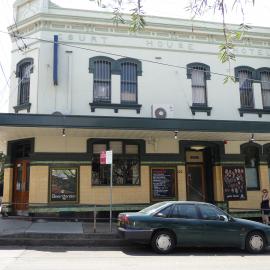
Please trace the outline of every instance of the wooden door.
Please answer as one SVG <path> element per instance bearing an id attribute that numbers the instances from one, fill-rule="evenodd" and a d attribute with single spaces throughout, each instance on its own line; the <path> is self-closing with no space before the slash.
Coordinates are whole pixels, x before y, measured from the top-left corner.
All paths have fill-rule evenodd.
<path id="1" fill-rule="evenodd" d="M 29 195 L 29 178 L 30 166 L 29 161 L 22 160 L 15 163 L 14 171 L 13 190 L 13 210 L 16 211 L 24 211 L 28 209 Z"/>
<path id="2" fill-rule="evenodd" d="M 194 164 L 190 165 L 191 164 L 187 165 L 187 178 L 186 176 L 187 182 L 187 196 L 188 200 L 193 201 L 205 201 L 206 199 L 205 193 L 204 168 L 203 164 Z"/>

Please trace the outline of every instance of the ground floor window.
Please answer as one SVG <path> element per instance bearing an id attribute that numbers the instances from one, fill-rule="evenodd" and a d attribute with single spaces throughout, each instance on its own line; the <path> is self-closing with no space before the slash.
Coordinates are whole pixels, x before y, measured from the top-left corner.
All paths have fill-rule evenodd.
<path id="1" fill-rule="evenodd" d="M 93 149 L 92 172 L 92 185 L 109 185 L 110 181 L 110 165 L 100 165 L 100 152 L 106 150 L 113 150 L 113 185 L 140 185 L 140 168 L 139 149 L 139 145 L 132 143 L 128 143 L 124 141 L 118 141 L 106 141 L 101 143 L 97 143 L 93 144 Z"/>
<path id="2" fill-rule="evenodd" d="M 77 202 L 78 200 L 78 168 L 51 168 L 50 171 L 50 194 L 49 194 L 51 203 L 52 202 L 62 202 L 66 201 L 73 202 Z"/>

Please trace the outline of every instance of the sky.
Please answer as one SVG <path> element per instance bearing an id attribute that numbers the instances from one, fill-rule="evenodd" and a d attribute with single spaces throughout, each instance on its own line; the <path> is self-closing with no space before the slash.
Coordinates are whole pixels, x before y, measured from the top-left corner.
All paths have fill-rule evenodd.
<path id="1" fill-rule="evenodd" d="M 8 94 L 10 90 L 9 79 L 11 75 L 10 65 L 11 49 L 11 42 L 9 36 L 1 31 L 6 32 L 8 26 L 14 23 L 13 13 L 13 9 L 12 7 L 15 0 L 0 0 L 0 112 L 7 112 L 8 104 Z M 170 17 L 189 19 L 191 18 L 191 14 L 186 9 L 189 3 L 189 0 L 143 0 L 143 9 L 146 15 L 150 15 Z M 255 0 L 255 4 L 254 8 L 251 3 L 246 6 L 244 21 L 252 26 L 261 26 L 270 27 L 270 22 L 269 18 L 270 10 L 270 0 Z M 66 8 L 91 9 L 98 9 L 94 1 L 88 0 L 50 0 L 56 4 Z M 243 21 L 243 17 L 239 9 L 231 10 L 230 5 L 227 10 L 227 14 L 226 19 L 228 23 L 234 23 L 239 24 Z M 221 21 L 221 17 L 211 12 L 202 17 L 196 17 L 200 20 L 206 20 L 219 22 Z M 227 4 L 232 4 L 235 0 L 226 0 Z M 242 0 L 250 3 L 253 1 L 251 0 Z M 103 0 L 105 4 L 111 0 Z"/>

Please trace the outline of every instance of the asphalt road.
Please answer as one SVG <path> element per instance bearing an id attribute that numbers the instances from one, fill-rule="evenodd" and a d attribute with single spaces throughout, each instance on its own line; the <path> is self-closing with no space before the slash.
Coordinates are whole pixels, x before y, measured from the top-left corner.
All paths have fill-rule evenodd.
<path id="1" fill-rule="evenodd" d="M 126 248 L 89 248 L 37 247 L 29 248 L 0 247 L 0 270 L 68 270 L 72 269 L 85 270 L 134 270 L 153 270 L 163 269 L 178 270 L 209 270 L 213 269 L 218 270 L 226 270 L 230 269 L 245 270 L 252 270 L 256 269 L 263 270 L 270 270 L 270 251 L 262 255 L 251 255 L 239 250 L 224 249 L 220 250 L 214 249 L 178 249 L 172 254 L 163 256 L 154 254 L 150 248 L 142 246 L 135 246 Z"/>

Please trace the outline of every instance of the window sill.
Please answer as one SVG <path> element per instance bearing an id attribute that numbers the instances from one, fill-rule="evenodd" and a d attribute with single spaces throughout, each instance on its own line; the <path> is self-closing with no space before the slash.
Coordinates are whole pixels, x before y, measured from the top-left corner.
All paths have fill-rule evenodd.
<path id="1" fill-rule="evenodd" d="M 15 112 L 16 113 L 17 113 L 22 110 L 25 110 L 26 109 L 28 113 L 30 112 L 31 104 L 32 103 L 27 103 L 19 105 L 13 107 L 13 108 Z"/>
<path id="2" fill-rule="evenodd" d="M 238 109 L 241 117 L 243 117 L 243 115 L 247 113 L 250 114 L 258 114 L 259 117 L 262 117 L 263 114 L 270 114 L 270 108 L 268 107 L 262 109 L 246 108 L 240 108 Z"/>
<path id="3" fill-rule="evenodd" d="M 113 184 L 113 187 L 136 187 L 141 186 L 141 184 Z M 109 184 L 92 184 L 93 187 L 108 187 L 111 185 Z"/>
<path id="4" fill-rule="evenodd" d="M 191 111 L 194 116 L 196 113 L 197 112 L 206 112 L 208 117 L 209 115 L 210 117 L 211 113 L 212 107 L 210 107 L 203 105 L 194 105 L 190 106 Z"/>
<path id="5" fill-rule="evenodd" d="M 115 113 L 118 113 L 119 109 L 125 109 L 132 110 L 136 110 L 137 114 L 139 114 L 141 110 L 142 105 L 138 104 L 119 104 L 107 103 L 103 103 L 99 102 L 101 103 L 89 103 L 91 110 L 91 112 L 95 112 L 95 109 L 100 108 L 109 109 L 113 109 Z"/>
<path id="6" fill-rule="evenodd" d="M 260 191 L 260 188 L 259 187 L 255 188 L 248 188 L 247 186 L 247 191 Z"/>

